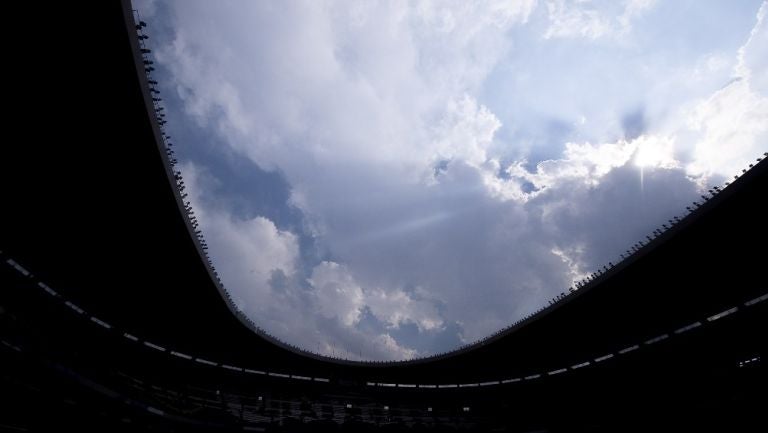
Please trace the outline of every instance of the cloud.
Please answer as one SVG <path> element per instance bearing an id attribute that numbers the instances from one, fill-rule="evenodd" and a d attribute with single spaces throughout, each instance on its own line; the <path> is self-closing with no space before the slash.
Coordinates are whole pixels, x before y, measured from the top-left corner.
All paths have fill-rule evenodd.
<path id="1" fill-rule="evenodd" d="M 768 65 L 768 24 L 765 17 L 768 12 L 768 3 L 763 3 L 757 13 L 756 22 L 750 33 L 748 40 L 738 50 L 737 63 L 734 68 L 734 78 L 724 87 L 707 98 L 696 103 L 688 114 L 688 127 L 700 136 L 693 147 L 693 157 L 687 167 L 688 171 L 692 176 L 706 178 L 715 175 L 726 177 L 738 172 L 752 161 L 759 149 L 768 150 Z"/>
<path id="2" fill-rule="evenodd" d="M 700 134 L 693 151 L 693 159 L 688 166 L 688 170 L 692 175 L 706 177 L 716 174 L 726 177 L 739 171 L 755 158 L 755 149 L 765 148 L 768 141 L 768 96 L 753 91 L 748 78 L 733 82 L 707 99 L 696 105 L 688 120 L 691 130 Z M 727 154 L 722 153 L 724 148 L 728 149 Z"/>
<path id="3" fill-rule="evenodd" d="M 540 162 L 533 173 L 527 171 L 521 163 L 509 166 L 506 171 L 510 176 L 524 179 L 532 183 L 539 191 L 557 186 L 565 180 L 578 181 L 593 185 L 597 185 L 605 175 L 614 169 L 624 165 L 637 150 L 637 141 L 629 142 L 622 140 L 615 143 L 602 143 L 598 144 L 586 143 L 566 143 L 562 158 Z M 536 191 L 530 195 L 537 195 Z"/>
<path id="4" fill-rule="evenodd" d="M 768 93 L 768 56 L 764 55 L 764 51 L 768 46 L 768 7 L 768 3 L 764 2 L 761 6 L 756 15 L 757 22 L 750 32 L 749 38 L 745 44 L 738 50 L 738 63 L 735 68 L 735 72 L 737 76 L 745 78 L 751 81 L 751 85 L 758 91 L 764 94 Z"/>
<path id="5" fill-rule="evenodd" d="M 351 326 L 358 322 L 363 304 L 363 293 L 361 289 L 343 267 L 336 263 L 325 261 L 314 268 L 309 282 L 314 289 L 314 293 L 317 298 L 316 304 L 323 316 L 339 318 L 344 325 Z"/>
<path id="6" fill-rule="evenodd" d="M 406 323 L 415 323 L 421 331 L 431 331 L 441 328 L 444 324 L 435 304 L 427 300 L 414 298 L 403 290 L 374 290 L 369 291 L 366 297 L 366 303 L 374 315 L 379 318 L 390 327 L 396 328 Z"/>
<path id="7" fill-rule="evenodd" d="M 305 285 L 300 280 L 299 240 L 295 234 L 278 229 L 273 222 L 261 216 L 245 219 L 233 215 L 210 193 L 220 181 L 195 164 L 187 162 L 180 167 L 184 177 L 186 189 L 218 272 L 236 307 L 252 318 L 256 324 L 282 340 L 322 353 L 359 359 L 361 354 L 350 347 L 365 348 L 367 357 L 379 359 L 402 359 L 418 355 L 418 350 L 400 347 L 387 332 L 365 333 L 355 328 L 366 300 L 362 290 L 344 266 L 326 260 L 314 266 Z M 393 320 L 403 320 L 410 317 L 407 313 L 398 315 L 392 312 L 410 310 L 416 302 L 406 295 L 384 300 L 379 292 L 370 296 L 376 311 L 387 311 Z M 425 321 L 422 314 L 413 314 L 420 320 Z M 407 309 L 399 308 L 400 303 L 406 304 Z M 297 319 L 287 322 L 288 316 Z"/>
<path id="8" fill-rule="evenodd" d="M 657 1 L 658 0 L 627 0 L 625 3 L 625 7 L 623 13 L 618 17 L 618 21 L 624 31 L 628 31 L 631 27 L 631 21 L 635 18 L 645 13 L 654 7 Z"/>
<path id="9" fill-rule="evenodd" d="M 216 259 L 215 263 L 223 283 L 229 290 L 239 309 L 251 313 L 262 313 L 259 300 L 270 295 L 270 280 L 278 270 L 283 275 L 291 276 L 296 273 L 297 260 L 299 255 L 299 247 L 296 236 L 289 232 L 278 230 L 272 221 L 260 216 L 248 219 L 237 218 L 212 200 L 211 185 L 218 181 L 192 163 L 185 163 L 181 168 L 189 198 L 200 226 L 206 237 L 210 250 Z"/>
<path id="10" fill-rule="evenodd" d="M 488 108 L 478 104 L 476 100 L 470 96 L 466 94 L 459 98 L 449 101 L 444 115 L 436 127 L 435 148 L 433 152 L 441 159 L 449 160 L 458 159 L 474 165 L 481 165 L 487 161 L 487 148 L 492 142 L 495 132 L 501 127 L 501 123 Z"/>
<path id="11" fill-rule="evenodd" d="M 157 3 L 156 20 L 168 19 L 173 28 L 152 47 L 165 78 L 170 126 L 184 122 L 189 145 L 179 149 L 185 178 L 214 262 L 238 306 L 270 333 L 312 351 L 351 358 L 400 359 L 442 351 L 479 339 L 540 307 L 583 275 L 607 263 L 697 197 L 697 188 L 740 167 L 765 141 L 765 98 L 759 79 L 765 49 L 762 17 L 741 50 L 711 52 L 702 46 L 683 60 L 662 46 L 625 44 L 631 58 L 616 65 L 617 44 L 574 52 L 571 37 L 589 41 L 614 35 L 629 39 L 656 2 L 635 0 L 620 4 L 548 2 L 544 9 L 535 2 L 363 2 L 351 6 L 328 2 L 223 3 L 208 11 L 206 2 Z M 225 169 L 212 169 L 211 151 L 223 154 L 214 164 L 235 166 L 230 160 L 248 160 L 259 167 L 259 177 L 228 176 Z M 258 189 L 266 205 L 238 207 L 232 203 L 258 196 L 250 192 Z M 270 196 L 262 185 L 268 177 L 281 190 Z M 637 52 L 655 47 L 662 53 L 650 60 Z M 740 78 L 722 87 L 731 67 Z"/>
<path id="12" fill-rule="evenodd" d="M 632 20 L 649 10 L 655 5 L 656 0 L 629 0 L 623 3 L 623 11 L 617 15 L 616 7 L 619 3 L 610 4 L 580 0 L 573 1 L 563 0 L 547 1 L 547 10 L 550 22 L 549 26 L 544 34 L 544 39 L 557 38 L 577 38 L 596 39 L 611 36 L 623 35 L 631 29 Z"/>
<path id="13" fill-rule="evenodd" d="M 562 0 L 552 1 L 547 3 L 547 9 L 551 23 L 544 36 L 547 39 L 551 38 L 582 37 L 591 39 L 595 39 L 603 36 L 607 34 L 611 31 L 611 23 L 595 9 L 586 8 L 576 4 L 569 4 Z"/>

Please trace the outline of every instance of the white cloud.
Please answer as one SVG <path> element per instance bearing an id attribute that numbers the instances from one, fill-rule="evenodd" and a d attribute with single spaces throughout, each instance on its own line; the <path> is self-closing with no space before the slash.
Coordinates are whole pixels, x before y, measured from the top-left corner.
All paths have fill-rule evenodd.
<path id="1" fill-rule="evenodd" d="M 501 123 L 488 108 L 478 104 L 476 100 L 470 96 L 466 94 L 459 98 L 450 100 L 444 115 L 435 128 L 435 143 L 433 152 L 441 159 L 459 159 L 478 166 L 486 162 L 487 158 L 487 149 L 493 139 L 495 132 L 501 127 Z"/>
<path id="2" fill-rule="evenodd" d="M 361 289 L 343 267 L 336 263 L 325 261 L 315 267 L 309 281 L 314 289 L 314 293 L 317 298 L 316 304 L 323 315 L 331 318 L 336 317 L 340 319 L 345 326 L 352 326 L 358 322 L 363 304 L 363 293 Z"/>
<path id="3" fill-rule="evenodd" d="M 469 3 L 459 0 L 450 1 L 430 1 L 414 3 L 412 9 L 407 12 L 412 26 L 410 30 L 413 43 L 418 52 L 418 61 L 422 71 L 430 82 L 453 93 L 473 89 L 480 84 L 488 72 L 509 47 L 509 41 L 504 37 L 504 33 L 515 26 L 526 23 L 538 2 L 534 0 L 507 1 L 503 0 L 491 0 Z"/>
<path id="4" fill-rule="evenodd" d="M 269 281 L 275 271 L 280 271 L 289 276 L 295 274 L 299 252 L 299 248 L 296 235 L 277 229 L 273 222 L 261 216 L 245 220 L 236 218 L 229 212 L 210 200 L 214 196 L 210 189 L 217 182 L 193 163 L 187 163 L 181 167 L 190 201 L 195 211 L 195 215 L 206 238 L 211 253 L 215 259 L 215 264 L 223 282 L 241 310 L 251 313 L 261 312 L 262 308 L 261 300 L 269 295 L 270 290 Z"/>
<path id="5" fill-rule="evenodd" d="M 620 36 L 631 30 L 633 20 L 649 10 L 655 5 L 656 0 L 627 0 L 623 6 L 623 11 L 617 15 L 619 2 L 595 2 L 588 0 L 552 0 L 547 2 L 547 7 L 550 23 L 544 35 L 544 39 L 559 38 L 577 38 L 596 39 L 611 36 Z"/>
<path id="6" fill-rule="evenodd" d="M 556 247 L 551 250 L 552 253 L 561 259 L 568 268 L 568 274 L 570 278 L 570 285 L 572 288 L 576 286 L 576 283 L 584 279 L 588 276 L 591 269 L 582 269 L 577 259 L 585 254 L 584 247 L 583 245 L 570 246 L 569 252 Z"/>
<path id="7" fill-rule="evenodd" d="M 315 304 L 323 316 L 331 318 L 339 318 L 344 325 L 353 326 L 359 322 L 363 307 L 368 307 L 373 314 L 389 328 L 396 328 L 407 322 L 416 323 L 421 330 L 433 330 L 442 326 L 443 322 L 433 303 L 426 300 L 414 299 L 412 295 L 399 289 L 387 290 L 372 288 L 363 290 L 356 282 L 346 267 L 333 262 L 325 261 L 314 267 L 309 282 L 314 290 L 313 294 L 316 298 Z"/>
<path id="8" fill-rule="evenodd" d="M 611 22 L 604 17 L 595 9 L 584 7 L 581 2 L 574 4 L 570 4 L 563 0 L 557 0 L 547 2 L 547 8 L 551 22 L 549 27 L 544 35 L 545 39 L 554 38 L 581 37 L 595 39 L 603 36 L 607 34 L 611 31 Z"/>
<path id="9" fill-rule="evenodd" d="M 589 271 L 607 263 L 694 198 L 697 186 L 687 177 L 730 172 L 765 142 L 765 98 L 757 86 L 764 28 L 758 25 L 738 56 L 743 78 L 714 93 L 711 89 L 736 61 L 736 53 L 708 52 L 691 63 L 627 61 L 623 68 L 585 67 L 583 60 L 612 58 L 614 51 L 572 54 L 564 38 L 629 37 L 632 25 L 656 4 L 651 0 L 606 4 L 549 2 L 546 10 L 536 11 L 536 2 L 363 2 L 352 5 L 283 2 L 225 3 L 207 11 L 206 3 L 182 2 L 158 7 L 174 19 L 174 37 L 154 50 L 186 112 L 203 129 L 224 140 L 228 152 L 281 174 L 291 187 L 291 203 L 300 209 L 309 234 L 289 231 L 277 220 L 237 217 L 216 194 L 217 180 L 201 169 L 206 157 L 198 155 L 183 170 L 216 265 L 236 301 L 256 322 L 280 338 L 325 354 L 399 360 L 424 352 L 418 343 L 403 343 L 406 330 L 429 336 L 459 324 L 460 339 L 469 343 L 534 310 Z M 523 145 L 510 133 L 530 119 L 521 114 L 503 116 L 498 108 L 514 103 L 547 117 L 544 154 L 526 161 L 517 150 Z M 502 92 L 496 107 L 480 96 L 483 88 L 518 78 L 518 69 L 530 74 L 514 92 Z M 560 69 L 547 63 L 526 70 L 544 51 L 538 43 L 574 55 L 573 62 Z M 531 56 L 518 63 L 500 65 L 506 57 L 523 49 L 513 35 L 533 30 Z M 303 256 L 302 235 L 317 247 L 317 258 Z M 637 130 L 628 134 L 622 120 L 629 107 L 640 113 L 628 123 Z M 530 105 L 516 100 L 532 85 Z M 542 42 L 540 29 L 551 38 Z"/>
<path id="10" fill-rule="evenodd" d="M 362 356 L 352 346 L 365 347 L 365 357 L 380 359 L 405 359 L 419 354 L 417 350 L 400 346 L 386 333 L 371 334 L 354 329 L 365 302 L 363 291 L 343 265 L 325 261 L 315 267 L 308 282 L 310 291 L 305 292 L 296 285 L 295 279 L 299 262 L 299 248 L 297 236 L 290 232 L 278 229 L 272 221 L 260 216 L 249 219 L 238 219 L 216 200 L 215 189 L 221 182 L 195 164 L 186 163 L 180 167 L 183 174 L 187 193 L 203 232 L 217 270 L 236 307 L 252 318 L 256 324 L 280 339 L 320 353 L 358 359 Z M 403 320 L 412 316 L 396 316 L 400 303 L 412 310 L 416 302 L 406 296 L 382 302 L 381 295 L 377 293 L 372 297 L 377 311 L 386 311 L 389 315 L 383 319 Z M 287 280 L 286 287 L 281 287 L 273 281 L 276 271 Z M 414 313 L 414 320 L 430 323 L 423 315 Z"/>
<path id="11" fill-rule="evenodd" d="M 627 0 L 625 3 L 625 8 L 623 13 L 619 16 L 618 21 L 624 31 L 628 31 L 631 27 L 631 23 L 633 19 L 645 13 L 654 7 L 657 1 L 658 0 Z"/>
<path id="12" fill-rule="evenodd" d="M 738 61 L 734 69 L 735 78 L 727 85 L 710 96 L 694 105 L 688 116 L 688 127 L 699 135 L 693 147 L 693 157 L 687 168 L 691 175 L 705 179 L 713 175 L 728 177 L 746 167 L 760 150 L 765 151 L 768 147 L 768 54 L 768 25 L 766 18 L 768 11 L 768 3 L 763 3 L 756 16 L 756 22 L 747 41 L 738 51 Z"/>
<path id="13" fill-rule="evenodd" d="M 420 330 L 433 330 L 439 328 L 443 325 L 443 321 L 433 303 L 428 301 L 414 299 L 411 295 L 401 290 L 388 290 L 374 289 L 367 292 L 366 297 L 366 303 L 370 308 L 373 314 L 375 315 L 391 327 L 397 327 L 404 323 L 410 322 L 416 323 Z"/>
<path id="14" fill-rule="evenodd" d="M 381 334 L 375 337 L 374 343 L 387 349 L 391 353 L 395 355 L 395 359 L 401 360 L 406 359 L 411 359 L 420 354 L 417 350 L 404 348 L 400 345 L 397 342 L 393 337 L 388 334 Z"/>
<path id="15" fill-rule="evenodd" d="M 768 56 L 764 54 L 768 46 L 768 6 L 768 2 L 764 2 L 761 6 L 756 16 L 756 23 L 750 33 L 749 40 L 738 50 L 738 63 L 735 69 L 736 75 L 750 80 L 751 86 L 757 91 L 765 95 L 768 91 Z"/>
<path id="16" fill-rule="evenodd" d="M 538 189 L 545 189 L 555 187 L 563 181 L 582 182 L 588 185 L 597 185 L 604 176 L 613 170 L 624 165 L 634 155 L 638 148 L 639 140 L 628 142 L 623 140 L 613 143 L 603 143 L 599 144 L 585 143 L 566 143 L 562 158 L 540 162 L 536 167 L 536 171 L 532 173 L 525 169 L 521 163 L 510 165 L 506 170 L 511 176 L 531 181 Z M 648 138 L 641 141 L 647 142 Z"/>
<path id="17" fill-rule="evenodd" d="M 680 167 L 680 163 L 675 156 L 675 138 L 667 136 L 654 136 L 648 135 L 638 137 L 633 143 L 636 147 L 634 159 L 635 164 L 643 168 L 663 168 L 668 169 Z"/>
<path id="18" fill-rule="evenodd" d="M 747 79 L 733 82 L 696 106 L 689 118 L 690 126 L 693 131 L 700 133 L 700 137 L 695 144 L 692 161 L 688 166 L 688 171 L 694 176 L 706 177 L 716 174 L 727 177 L 738 172 L 754 159 L 757 149 L 766 148 L 768 141 L 768 97 L 753 92 Z"/>

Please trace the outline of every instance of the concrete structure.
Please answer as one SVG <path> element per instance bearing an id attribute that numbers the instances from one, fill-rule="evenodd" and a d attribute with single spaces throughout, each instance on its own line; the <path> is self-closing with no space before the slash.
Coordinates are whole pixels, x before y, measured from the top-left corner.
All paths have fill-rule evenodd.
<path id="1" fill-rule="evenodd" d="M 67 6 L 56 12 L 21 11 L 12 16 L 33 18 L 30 31 L 49 36 L 18 50 L 17 72 L 29 90 L 16 104 L 23 115 L 9 123 L 26 142 L 13 144 L 5 175 L 0 235 L 0 364 L 3 405 L 0 426 L 31 430 L 85 426 L 113 430 L 254 430 L 297 431 L 302 429 L 405 430 L 458 428 L 475 431 L 629 431 L 666 430 L 765 431 L 768 308 L 767 235 L 765 228 L 768 168 L 763 161 L 634 253 L 585 286 L 540 313 L 476 345 L 433 358 L 395 363 L 366 363 L 338 360 L 307 353 L 264 335 L 236 315 L 205 258 L 204 247 L 187 215 L 153 103 L 154 94 L 128 2 Z"/>

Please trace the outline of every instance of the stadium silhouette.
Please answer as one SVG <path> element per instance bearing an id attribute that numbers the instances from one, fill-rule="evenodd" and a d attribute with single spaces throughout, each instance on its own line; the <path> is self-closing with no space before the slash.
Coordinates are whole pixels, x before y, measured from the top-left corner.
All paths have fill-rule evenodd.
<path id="1" fill-rule="evenodd" d="M 14 146 L 5 171 L 0 252 L 0 429 L 15 431 L 430 431 L 587 432 L 669 431 L 765 432 L 768 402 L 765 357 L 768 344 L 767 162 L 756 162 L 728 185 L 714 187 L 703 199 L 628 250 L 626 257 L 611 263 L 537 313 L 484 340 L 444 355 L 402 362 L 362 362 L 334 359 L 300 350 L 265 334 L 233 307 L 207 257 L 206 246 L 184 194 L 164 120 L 144 30 L 127 1 L 45 6 L 45 13 L 31 9 L 13 16 L 30 21 L 30 33 L 49 35 L 12 52 L 22 77 L 36 88 L 19 107 L 35 119 L 10 123 L 28 137 Z"/>

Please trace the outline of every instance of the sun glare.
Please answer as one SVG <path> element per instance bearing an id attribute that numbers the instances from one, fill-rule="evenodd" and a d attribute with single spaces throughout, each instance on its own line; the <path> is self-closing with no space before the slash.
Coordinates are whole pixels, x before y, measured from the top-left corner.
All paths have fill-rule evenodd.
<path id="1" fill-rule="evenodd" d="M 674 155 L 673 140 L 669 138 L 651 137 L 642 137 L 637 140 L 637 146 L 634 161 L 637 166 L 643 168 L 671 168 L 678 165 Z"/>

